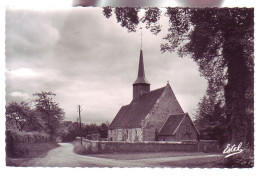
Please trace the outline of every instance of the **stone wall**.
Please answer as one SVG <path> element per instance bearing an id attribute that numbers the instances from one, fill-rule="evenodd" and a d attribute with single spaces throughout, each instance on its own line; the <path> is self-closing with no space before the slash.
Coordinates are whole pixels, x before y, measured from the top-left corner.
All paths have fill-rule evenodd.
<path id="1" fill-rule="evenodd" d="M 137 141 L 142 141 L 143 137 L 142 133 L 142 129 L 140 128 L 134 128 L 130 129 L 120 129 L 108 130 L 108 136 L 109 140 L 116 141 L 126 141 L 130 142 Z"/>
<path id="2" fill-rule="evenodd" d="M 161 152 L 172 151 L 191 152 L 198 151 L 198 147 L 196 143 L 187 143 L 183 144 L 181 143 L 153 142 L 132 142 L 134 143 L 126 142 L 98 142 L 96 145 L 94 144 L 98 149 L 97 149 L 99 153 L 106 153 L 121 152 L 125 152 L 129 153 L 134 152 Z"/>
<path id="3" fill-rule="evenodd" d="M 170 151 L 179 152 L 198 152 L 196 151 L 205 152 L 215 152 L 219 151 L 218 141 L 214 140 L 210 141 L 202 141 L 201 143 L 196 141 L 174 142 L 142 142 L 126 142 L 98 141 L 92 141 L 86 140 L 86 141 L 88 148 L 86 149 L 90 150 L 89 154 L 96 153 L 123 153 L 144 152 L 166 152 Z"/>
<path id="4" fill-rule="evenodd" d="M 171 85 L 167 85 L 164 91 L 161 96 L 153 107 L 151 111 L 146 117 L 143 123 L 143 141 L 155 141 L 155 133 L 158 132 L 166 121 L 169 115 L 183 113 L 183 111 L 178 102 L 170 86 Z"/>
<path id="5" fill-rule="evenodd" d="M 203 151 L 204 152 L 215 152 L 220 150 L 219 143 L 219 141 L 217 140 L 200 140 L 200 142 L 198 144 L 198 149 Z"/>

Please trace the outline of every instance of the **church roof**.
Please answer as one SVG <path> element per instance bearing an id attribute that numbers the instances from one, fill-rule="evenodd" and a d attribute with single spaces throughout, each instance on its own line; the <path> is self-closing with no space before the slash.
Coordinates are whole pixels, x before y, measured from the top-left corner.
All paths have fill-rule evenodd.
<path id="1" fill-rule="evenodd" d="M 122 106 L 120 110 L 112 122 L 109 127 L 109 129 L 124 128 L 140 128 L 141 126 L 142 120 L 144 120 L 146 116 L 147 116 L 154 105 L 166 88 L 164 87 L 143 94 L 140 98 L 138 102 L 132 102 L 128 105 L 124 106 Z"/>
<path id="2" fill-rule="evenodd" d="M 161 129 L 159 133 L 159 135 L 173 135 L 180 124 L 187 114 L 188 113 L 181 113 L 183 114 L 170 115 L 165 123 Z"/>
<path id="3" fill-rule="evenodd" d="M 136 81 L 135 80 L 134 84 L 149 84 L 150 86 L 150 83 L 146 80 L 145 75 L 144 66 L 143 57 L 143 53 L 141 49 L 140 51 L 139 66 L 138 71 L 138 75 Z"/>
<path id="4" fill-rule="evenodd" d="M 181 124 L 185 117 L 188 117 L 190 119 L 189 115 L 187 114 L 189 113 L 181 113 L 183 114 L 170 115 L 159 132 L 159 135 L 169 136 L 170 135 L 174 135 L 176 132 L 178 128 Z M 198 134 L 199 134 L 199 133 L 193 122 L 191 120 L 191 122 Z"/>

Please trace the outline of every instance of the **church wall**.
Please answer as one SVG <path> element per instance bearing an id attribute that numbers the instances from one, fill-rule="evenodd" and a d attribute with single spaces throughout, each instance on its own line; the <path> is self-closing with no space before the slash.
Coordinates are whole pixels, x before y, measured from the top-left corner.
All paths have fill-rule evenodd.
<path id="1" fill-rule="evenodd" d="M 164 92 L 163 91 L 162 95 L 156 103 L 149 114 L 146 117 L 143 123 L 142 122 L 143 130 L 143 141 L 154 141 L 156 140 L 155 136 L 156 134 L 154 133 L 159 132 L 159 131 L 167 119 L 170 114 L 176 114 L 183 113 L 183 111 L 178 103 L 178 102 L 170 86 L 171 85 L 167 85 Z"/>
<path id="2" fill-rule="evenodd" d="M 127 141 L 131 142 L 136 141 L 141 141 L 143 140 L 142 129 L 140 128 L 134 128 L 130 129 L 117 129 L 109 130 L 108 132 L 108 136 L 109 140 L 114 141 Z"/>
<path id="3" fill-rule="evenodd" d="M 191 122 L 191 121 L 188 117 L 187 115 L 185 118 L 178 129 L 175 135 L 175 141 L 190 140 L 198 140 L 198 134 L 196 130 Z"/>
<path id="4" fill-rule="evenodd" d="M 159 141 L 176 141 L 176 140 L 175 136 L 171 135 L 169 136 L 159 136 Z"/>

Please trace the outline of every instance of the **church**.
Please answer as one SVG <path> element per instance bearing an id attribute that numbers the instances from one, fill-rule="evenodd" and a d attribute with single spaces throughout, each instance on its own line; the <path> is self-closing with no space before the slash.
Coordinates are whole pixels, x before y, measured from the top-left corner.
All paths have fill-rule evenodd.
<path id="1" fill-rule="evenodd" d="M 144 141 L 174 141 L 195 140 L 199 140 L 199 133 L 188 114 L 183 111 L 168 81 L 165 87 L 150 91 L 150 83 L 146 80 L 144 67 L 143 52 L 141 48 L 140 52 L 138 74 L 136 81 L 133 84 L 133 98 L 130 104 L 121 107 L 121 108 L 108 128 L 108 140 L 113 141 L 125 141 L 129 142 Z"/>

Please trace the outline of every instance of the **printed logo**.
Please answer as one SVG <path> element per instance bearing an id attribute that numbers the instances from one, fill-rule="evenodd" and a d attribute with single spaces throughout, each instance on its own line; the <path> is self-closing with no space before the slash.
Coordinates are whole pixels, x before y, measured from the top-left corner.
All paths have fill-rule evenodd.
<path id="1" fill-rule="evenodd" d="M 233 155 L 238 154 L 244 151 L 243 150 L 242 148 L 241 150 L 242 144 L 242 142 L 237 146 L 234 144 L 232 147 L 231 144 L 228 144 L 226 148 L 224 149 L 223 154 L 227 155 L 224 157 L 227 158 Z"/>

